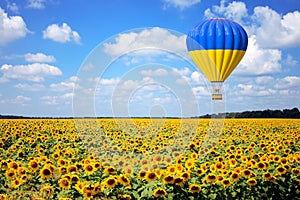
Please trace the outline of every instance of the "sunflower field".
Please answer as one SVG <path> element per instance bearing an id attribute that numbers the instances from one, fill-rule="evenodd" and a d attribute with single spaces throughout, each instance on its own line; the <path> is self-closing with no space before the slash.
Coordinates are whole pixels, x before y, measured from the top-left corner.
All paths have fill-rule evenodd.
<path id="1" fill-rule="evenodd" d="M 211 124 L 211 119 L 20 119 L 14 120 L 0 119 L 0 200 L 13 199 L 43 200 L 54 199 L 64 200 L 74 199 L 185 199 L 300 199 L 300 119 L 225 119 L 220 130 L 214 135 L 209 134 L 216 128 Z"/>

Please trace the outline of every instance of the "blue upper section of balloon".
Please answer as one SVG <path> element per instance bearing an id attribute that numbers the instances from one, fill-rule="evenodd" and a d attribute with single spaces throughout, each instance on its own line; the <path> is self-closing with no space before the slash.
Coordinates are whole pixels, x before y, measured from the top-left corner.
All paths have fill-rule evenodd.
<path id="1" fill-rule="evenodd" d="M 248 37 L 246 31 L 237 23 L 233 21 L 225 19 L 220 19 L 208 19 L 203 21 L 192 28 L 188 35 L 186 40 L 188 51 L 199 50 L 215 50 L 219 49 L 224 50 L 241 50 L 246 51 L 248 43 Z"/>

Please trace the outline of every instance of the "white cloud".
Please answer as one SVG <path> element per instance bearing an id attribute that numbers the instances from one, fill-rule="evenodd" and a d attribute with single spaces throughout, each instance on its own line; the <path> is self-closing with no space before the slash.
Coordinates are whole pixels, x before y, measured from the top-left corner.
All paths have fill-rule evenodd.
<path id="1" fill-rule="evenodd" d="M 297 65 L 298 63 L 298 61 L 297 60 L 293 60 L 295 59 L 289 54 L 288 54 L 286 59 L 284 61 L 285 64 L 289 66 L 293 66 L 292 67 Z"/>
<path id="2" fill-rule="evenodd" d="M 45 4 L 46 0 L 28 0 L 27 8 L 28 6 L 28 8 L 37 9 L 43 9 L 45 8 Z"/>
<path id="3" fill-rule="evenodd" d="M 260 47 L 256 40 L 256 38 L 253 34 L 248 40 L 248 47 L 245 55 L 241 62 L 237 68 L 237 69 L 233 72 L 237 74 L 248 75 L 264 75 L 280 73 L 281 71 L 281 63 L 280 65 L 281 57 L 281 51 L 277 49 L 265 49 Z"/>
<path id="4" fill-rule="evenodd" d="M 54 56 L 50 55 L 46 55 L 42 53 L 30 54 L 32 53 L 29 53 L 25 54 L 25 60 L 28 62 L 55 62 L 56 60 Z"/>
<path id="5" fill-rule="evenodd" d="M 74 87 L 79 86 L 75 83 L 79 80 L 78 79 L 76 76 L 74 76 L 70 77 L 67 81 L 63 81 L 59 83 L 54 83 L 50 85 L 50 89 L 53 91 L 69 91 L 74 89 Z"/>
<path id="6" fill-rule="evenodd" d="M 72 42 L 72 41 L 78 44 L 80 44 L 80 38 L 79 34 L 75 31 L 73 31 L 69 25 L 65 23 L 64 23 L 60 26 L 57 24 L 53 24 L 48 26 L 43 32 L 43 38 L 46 39 L 50 39 L 57 42 L 63 43 Z"/>
<path id="7" fill-rule="evenodd" d="M 160 68 L 159 68 L 155 70 L 148 69 L 150 70 L 142 70 L 141 73 L 142 75 L 147 76 L 164 76 L 168 75 L 168 71 L 164 69 Z"/>
<path id="8" fill-rule="evenodd" d="M 30 101 L 32 99 L 29 97 L 25 97 L 27 96 L 18 95 L 20 96 L 17 96 L 15 100 L 16 100 L 16 103 L 22 103 Z"/>
<path id="9" fill-rule="evenodd" d="M 58 100 L 58 96 L 43 96 L 39 99 L 41 99 L 43 103 L 50 105 L 55 105 L 59 104 Z"/>
<path id="10" fill-rule="evenodd" d="M 246 6 L 247 5 L 243 2 L 240 2 L 234 1 L 230 3 L 226 6 L 227 1 L 226 0 L 222 0 L 220 3 L 220 6 L 213 6 L 212 10 L 209 8 L 205 10 L 205 15 L 207 18 L 211 18 L 223 16 L 230 19 L 234 19 L 237 22 L 241 22 L 244 17 L 245 19 L 248 15 L 248 12 Z"/>
<path id="11" fill-rule="evenodd" d="M 164 0 L 165 4 L 165 7 L 173 6 L 182 10 L 186 8 L 190 7 L 201 2 L 201 0 Z"/>
<path id="12" fill-rule="evenodd" d="M 255 7 L 253 18 L 258 26 L 256 30 L 257 40 L 262 46 L 267 47 L 274 47 L 279 48 L 296 46 L 300 45 L 300 29 L 299 31 L 300 23 L 300 12 L 298 11 L 290 12 L 285 15 L 281 16 L 282 15 L 273 10 L 268 7 Z"/>
<path id="13" fill-rule="evenodd" d="M 162 50 L 166 49 L 168 50 L 172 49 L 174 53 L 175 52 L 185 52 L 186 48 L 185 43 L 186 37 L 185 35 L 179 36 L 175 35 L 169 31 L 158 27 L 153 27 L 155 28 L 142 30 L 141 32 L 134 32 L 119 34 L 115 39 L 114 43 L 104 43 L 104 51 L 108 54 L 112 56 L 116 56 L 128 53 L 135 49 L 148 50 L 147 52 L 153 53 L 157 53 L 158 50 Z M 157 49 L 157 51 L 153 51 L 153 49 Z"/>
<path id="14" fill-rule="evenodd" d="M 39 82 L 44 81 L 45 77 L 52 76 L 58 76 L 62 75 L 62 73 L 60 69 L 54 66 L 48 65 L 49 64 L 37 63 L 32 63 L 34 64 L 22 65 L 18 65 L 12 66 L 14 65 L 5 64 L 0 68 L 0 72 L 2 72 L 4 76 L 0 77 L 0 78 L 7 79 L 11 79 L 26 80 L 35 82 Z"/>
<path id="15" fill-rule="evenodd" d="M 252 15 L 249 15 L 246 7 L 246 3 L 242 2 L 235 1 L 228 3 L 228 0 L 222 0 L 219 6 L 213 6 L 211 10 L 210 8 L 205 11 L 205 15 L 207 18 L 218 17 L 223 17 L 228 18 L 240 23 L 247 31 L 248 35 L 256 35 L 257 41 L 260 46 L 264 48 L 278 48 L 298 46 L 300 45 L 300 11 L 289 12 L 284 15 L 275 11 L 268 7 L 264 7 L 260 6 L 255 7 Z"/>
<path id="16" fill-rule="evenodd" d="M 99 84 L 102 85 L 115 85 L 119 83 L 120 79 L 118 78 L 112 78 L 108 79 L 102 78 L 99 80 Z"/>
<path id="17" fill-rule="evenodd" d="M 2 8 L 0 6 L 0 46 L 8 43 L 23 37 L 25 37 L 28 32 L 29 32 L 24 21 L 22 17 L 18 16 L 8 16 Z"/>
<path id="18" fill-rule="evenodd" d="M 43 96 L 39 99 L 45 104 L 50 105 L 55 105 L 70 104 L 73 96 L 75 95 L 72 93 L 64 93 L 66 94 L 58 95 L 51 95 Z"/>
<path id="19" fill-rule="evenodd" d="M 270 88 L 266 88 L 263 86 L 257 86 L 250 84 L 238 84 L 237 88 L 239 89 L 236 91 L 236 95 L 254 96 L 268 96 L 272 95 L 276 93 L 276 90 Z"/>
<path id="20" fill-rule="evenodd" d="M 16 84 L 14 87 L 21 90 L 28 91 L 41 91 L 45 89 L 45 86 L 42 84 L 24 84 L 18 83 L 20 84 Z"/>
<path id="21" fill-rule="evenodd" d="M 14 2 L 10 3 L 11 2 L 7 1 L 7 9 L 8 9 L 13 12 L 15 13 L 19 13 L 19 9 L 18 5 Z"/>
<path id="22" fill-rule="evenodd" d="M 197 98 L 198 99 L 200 99 L 201 96 L 210 96 L 211 94 L 211 93 L 208 89 L 207 87 L 202 86 L 199 86 L 192 88 L 192 90 L 194 94 Z"/>
<path id="23" fill-rule="evenodd" d="M 275 88 L 282 89 L 291 89 L 296 88 L 300 89 L 300 77 L 294 76 L 289 76 L 285 77 L 281 79 L 279 79 L 275 85 Z"/>
<path id="24" fill-rule="evenodd" d="M 270 85 L 274 84 L 275 79 L 271 76 L 258 76 L 255 80 L 256 83 L 260 85 Z"/>
<path id="25" fill-rule="evenodd" d="M 189 68 L 185 67 L 183 69 L 179 69 L 175 68 L 172 69 L 174 73 L 175 71 L 175 73 L 180 75 L 183 76 L 187 76 L 191 74 L 191 70 Z"/>

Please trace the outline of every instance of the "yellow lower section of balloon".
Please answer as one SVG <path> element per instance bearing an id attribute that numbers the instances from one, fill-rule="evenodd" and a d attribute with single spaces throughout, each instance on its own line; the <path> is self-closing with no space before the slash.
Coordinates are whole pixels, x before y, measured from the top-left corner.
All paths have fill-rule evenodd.
<path id="1" fill-rule="evenodd" d="M 239 50 L 195 50 L 189 52 L 190 55 L 193 60 L 198 67 L 208 79 L 211 82 L 221 82 L 225 81 L 238 64 L 243 57 L 245 53 L 245 51 Z"/>

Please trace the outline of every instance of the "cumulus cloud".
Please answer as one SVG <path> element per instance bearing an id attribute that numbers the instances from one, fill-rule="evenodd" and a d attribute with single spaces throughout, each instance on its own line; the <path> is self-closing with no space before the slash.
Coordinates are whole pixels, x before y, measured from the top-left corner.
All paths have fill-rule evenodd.
<path id="1" fill-rule="evenodd" d="M 45 7 L 46 0 L 28 0 L 27 5 L 28 8 L 37 9 L 44 9 Z"/>
<path id="2" fill-rule="evenodd" d="M 45 104 L 50 105 L 55 105 L 70 104 L 74 95 L 74 94 L 70 92 L 71 93 L 65 93 L 61 95 L 51 95 L 43 96 L 39 99 Z"/>
<path id="3" fill-rule="evenodd" d="M 26 24 L 21 16 L 8 16 L 8 15 L 0 6 L 0 46 L 8 43 L 18 39 L 26 36 L 26 35 L 29 31 L 26 26 Z"/>
<path id="4" fill-rule="evenodd" d="M 153 27 L 155 28 L 142 30 L 141 32 L 132 32 L 120 34 L 118 35 L 113 43 L 104 43 L 104 51 L 108 54 L 112 56 L 116 56 L 124 54 L 130 52 L 135 49 L 140 49 L 144 50 L 151 49 L 159 49 L 163 50 L 165 49 L 169 50 L 171 49 L 175 52 L 185 52 L 186 48 L 185 44 L 186 36 L 182 35 L 183 36 L 178 36 L 165 29 L 157 27 Z"/>
<path id="5" fill-rule="evenodd" d="M 42 84 L 26 84 L 18 83 L 20 84 L 16 84 L 14 87 L 21 90 L 28 91 L 41 91 L 45 89 L 45 86 Z"/>
<path id="6" fill-rule="evenodd" d="M 39 82 L 44 81 L 45 78 L 49 76 L 58 76 L 62 75 L 62 73 L 60 69 L 54 66 L 48 65 L 49 64 L 37 63 L 32 63 L 34 64 L 22 65 L 18 65 L 12 66 L 14 65 L 5 64 L 1 66 L 0 71 L 3 75 L 1 78 L 8 80 L 9 79 L 28 80 L 28 81 Z"/>
<path id="7" fill-rule="evenodd" d="M 168 75 L 168 71 L 164 69 L 160 68 L 159 68 L 155 70 L 148 69 L 150 70 L 142 70 L 141 73 L 142 75 L 147 76 L 164 76 Z"/>
<path id="8" fill-rule="evenodd" d="M 207 18 L 222 17 L 233 19 L 237 22 L 242 22 L 242 19 L 248 17 L 248 11 L 244 2 L 240 2 L 234 1 L 230 3 L 227 5 L 226 6 L 227 2 L 226 0 L 222 0 L 220 3 L 220 6 L 216 6 L 216 5 L 211 9 L 209 8 L 205 10 L 205 15 Z"/>
<path id="9" fill-rule="evenodd" d="M 182 10 L 186 8 L 190 7 L 201 2 L 201 0 L 164 0 L 165 6 L 164 4 L 165 8 L 171 6 L 173 6 Z"/>
<path id="10" fill-rule="evenodd" d="M 68 79 L 68 80 L 60 82 L 61 83 L 54 83 L 50 85 L 50 89 L 53 91 L 70 91 L 74 89 L 74 87 L 79 86 L 76 84 L 78 80 L 79 79 L 75 76 L 73 76 Z"/>
<path id="11" fill-rule="evenodd" d="M 7 9 L 15 13 L 19 13 L 19 9 L 18 5 L 14 2 L 10 3 L 11 2 L 7 1 Z"/>
<path id="12" fill-rule="evenodd" d="M 30 97 L 22 96 L 23 95 L 18 95 L 15 99 L 15 103 L 24 103 L 29 101 L 32 99 Z"/>
<path id="13" fill-rule="evenodd" d="M 57 24 L 52 24 L 47 27 L 46 30 L 43 31 L 43 38 L 46 39 L 50 39 L 57 42 L 63 43 L 74 42 L 78 44 L 80 44 L 80 37 L 78 33 L 78 32 L 72 30 L 70 26 L 66 23 L 64 23 L 60 26 Z"/>
<path id="14" fill-rule="evenodd" d="M 249 84 L 238 84 L 238 89 L 239 89 L 237 93 L 239 94 L 237 95 L 254 96 L 268 96 L 272 95 L 276 93 L 276 90 L 269 88 L 263 87 L 265 86 L 260 86 Z"/>
<path id="15" fill-rule="evenodd" d="M 289 66 L 293 66 L 292 67 L 297 65 L 298 63 L 298 61 L 293 58 L 293 55 L 292 57 L 289 53 L 284 61 L 285 64 Z"/>
<path id="16" fill-rule="evenodd" d="M 253 18 L 258 26 L 255 33 L 256 33 L 258 42 L 263 46 L 266 47 L 280 48 L 285 47 L 300 46 L 300 29 L 299 31 L 300 23 L 300 12 L 298 11 L 290 12 L 283 16 L 275 11 L 267 7 L 255 7 Z"/>
<path id="17" fill-rule="evenodd" d="M 205 12 L 205 16 L 208 18 L 215 17 L 223 17 L 231 19 L 240 23 L 247 31 L 249 35 L 255 35 L 258 43 L 261 47 L 266 48 L 275 48 L 294 47 L 300 45 L 300 31 L 298 27 L 300 26 L 300 11 L 289 12 L 283 15 L 268 7 L 264 7 L 260 6 L 255 7 L 252 15 L 249 15 L 248 11 L 246 7 L 246 3 L 242 2 L 234 1 L 229 3 L 225 0 L 222 0 L 219 6 L 213 6 L 212 8 L 208 8 Z"/>
<path id="18" fill-rule="evenodd" d="M 54 56 L 50 55 L 46 55 L 42 53 L 38 53 L 34 54 L 30 53 L 26 53 L 28 54 L 25 54 L 25 60 L 28 62 L 55 62 L 56 60 Z"/>
<path id="19" fill-rule="evenodd" d="M 293 89 L 291 88 L 296 88 L 300 89 L 300 77 L 296 76 L 288 76 L 286 77 L 285 77 L 281 79 L 279 79 L 275 85 L 275 88 L 282 89 L 289 89 L 287 88 Z"/>
<path id="20" fill-rule="evenodd" d="M 233 73 L 244 75 L 266 75 L 280 73 L 281 71 L 281 63 L 280 65 L 281 57 L 281 51 L 277 49 L 265 49 L 259 46 L 259 45 L 256 40 L 256 36 L 252 35 L 248 40 L 248 47 L 245 55 L 241 62 L 237 68 Z"/>

